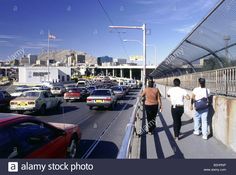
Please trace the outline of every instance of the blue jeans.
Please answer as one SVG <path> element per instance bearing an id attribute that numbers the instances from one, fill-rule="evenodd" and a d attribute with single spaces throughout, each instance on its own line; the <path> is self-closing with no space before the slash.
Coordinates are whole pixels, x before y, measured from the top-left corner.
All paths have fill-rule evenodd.
<path id="1" fill-rule="evenodd" d="M 194 132 L 200 133 L 200 125 L 202 130 L 202 135 L 205 136 L 209 135 L 208 134 L 208 123 L 207 119 L 208 113 L 208 108 L 203 110 L 197 111 L 195 111 L 194 122 Z"/>

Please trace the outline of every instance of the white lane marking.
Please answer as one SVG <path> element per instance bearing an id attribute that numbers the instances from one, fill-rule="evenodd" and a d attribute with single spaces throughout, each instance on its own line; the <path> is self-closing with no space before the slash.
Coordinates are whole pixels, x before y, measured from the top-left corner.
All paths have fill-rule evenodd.
<path id="1" fill-rule="evenodd" d="M 102 138 L 110 128 L 111 126 L 117 119 L 123 111 L 127 106 L 132 98 L 133 97 L 130 97 L 127 103 L 124 105 L 122 109 L 117 115 L 110 123 L 105 129 L 99 137 L 98 139 L 93 142 L 93 143 L 86 152 L 81 158 L 81 159 L 85 159 L 89 157 L 94 150 L 101 140 Z"/>

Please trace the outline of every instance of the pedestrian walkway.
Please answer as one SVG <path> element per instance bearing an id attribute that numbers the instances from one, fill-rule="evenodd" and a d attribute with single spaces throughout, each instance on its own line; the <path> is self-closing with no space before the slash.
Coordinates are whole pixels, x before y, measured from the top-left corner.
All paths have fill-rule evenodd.
<path id="1" fill-rule="evenodd" d="M 141 136 L 141 143 L 140 158 L 145 159 L 157 159 L 155 158 L 162 159 L 201 159 L 199 158 L 205 159 L 210 158 L 208 159 L 236 158 L 236 153 L 218 141 L 213 137 L 211 137 L 207 140 L 205 140 L 200 136 L 193 135 L 193 119 L 185 114 L 182 117 L 182 126 L 181 131 L 180 140 L 176 141 L 173 136 L 173 123 L 171 114 L 170 109 L 170 102 L 166 99 L 162 99 L 163 105 L 163 112 L 158 114 L 157 121 L 157 127 L 154 133 L 154 135 L 150 135 L 144 134 Z"/>

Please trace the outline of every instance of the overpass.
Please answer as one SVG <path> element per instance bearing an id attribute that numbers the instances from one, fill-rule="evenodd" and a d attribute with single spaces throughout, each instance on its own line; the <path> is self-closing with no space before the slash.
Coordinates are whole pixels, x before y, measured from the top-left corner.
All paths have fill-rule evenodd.
<path id="1" fill-rule="evenodd" d="M 162 113 L 158 112 L 156 124 L 157 126 L 153 135 L 147 135 L 145 130 L 148 124 L 146 120 L 146 115 L 143 106 L 142 100 L 138 99 L 136 103 L 135 108 L 128 124 L 126 132 L 118 158 L 171 159 L 191 159 L 195 158 L 208 159 L 219 159 L 236 158 L 236 92 L 236 52 L 235 22 L 236 18 L 235 14 L 236 4 L 236 0 L 221 0 L 217 5 L 180 43 L 157 67 L 151 74 L 155 81 L 162 95 L 163 104 L 164 108 Z M 213 103 L 209 108 L 208 117 L 208 140 L 205 140 L 193 134 L 193 118 L 195 110 L 190 110 L 190 101 L 185 100 L 184 107 L 184 114 L 182 117 L 182 126 L 180 140 L 175 140 L 173 135 L 173 120 L 171 117 L 171 104 L 166 95 L 167 90 L 173 85 L 173 79 L 178 77 L 181 81 L 181 87 L 187 90 L 188 93 L 191 97 L 193 88 L 198 87 L 198 80 L 201 76 L 206 79 L 206 85 L 213 93 Z"/>
<path id="2" fill-rule="evenodd" d="M 94 69 L 91 71 L 95 71 L 96 69 L 97 74 L 102 73 L 107 76 L 108 75 L 119 77 L 129 78 L 134 79 L 138 79 L 140 80 L 143 74 L 143 66 L 139 65 L 135 66 L 125 65 L 122 65 L 118 66 L 99 66 L 91 69 Z M 155 66 L 146 66 L 147 74 L 147 75 L 154 71 L 154 69 L 157 67 Z"/>

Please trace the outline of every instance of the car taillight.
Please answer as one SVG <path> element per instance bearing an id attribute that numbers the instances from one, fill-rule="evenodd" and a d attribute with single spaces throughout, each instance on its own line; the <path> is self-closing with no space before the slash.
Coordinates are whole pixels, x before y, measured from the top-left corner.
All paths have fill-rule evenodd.
<path id="1" fill-rule="evenodd" d="M 16 102 L 10 102 L 10 105 L 16 105 L 18 103 Z"/>
<path id="2" fill-rule="evenodd" d="M 91 102 L 92 100 L 93 99 L 87 98 L 87 102 Z"/>
<path id="3" fill-rule="evenodd" d="M 105 98 L 104 101 L 111 101 L 113 100 L 109 97 L 110 98 Z"/>
<path id="4" fill-rule="evenodd" d="M 29 105 L 35 105 L 35 102 L 28 102 Z"/>

